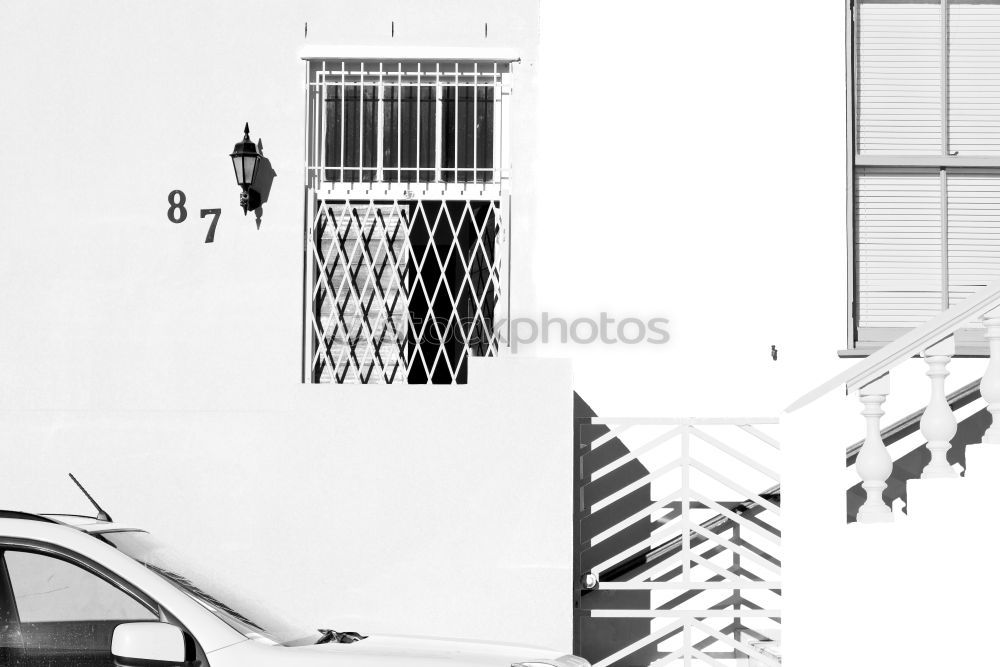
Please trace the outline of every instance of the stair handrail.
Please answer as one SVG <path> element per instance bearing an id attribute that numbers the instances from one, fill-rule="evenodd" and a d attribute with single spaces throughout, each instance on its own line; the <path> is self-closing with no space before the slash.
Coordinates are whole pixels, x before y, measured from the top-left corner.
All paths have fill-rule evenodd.
<path id="1" fill-rule="evenodd" d="M 1000 279 L 974 293 L 961 302 L 942 312 L 930 320 L 912 330 L 798 398 L 785 409 L 784 413 L 791 413 L 811 403 L 840 385 L 845 385 L 845 393 L 849 393 L 884 375 L 904 361 L 954 334 L 958 330 L 973 320 L 980 318 L 1000 305 Z"/>

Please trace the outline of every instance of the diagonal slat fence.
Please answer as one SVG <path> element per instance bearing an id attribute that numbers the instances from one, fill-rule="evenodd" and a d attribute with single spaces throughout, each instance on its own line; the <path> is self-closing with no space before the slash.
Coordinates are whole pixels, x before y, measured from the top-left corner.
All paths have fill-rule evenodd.
<path id="1" fill-rule="evenodd" d="M 780 445 L 766 430 L 778 420 L 767 418 L 702 419 L 610 419 L 593 417 L 577 419 L 575 598 L 575 650 L 598 667 L 680 664 L 689 665 L 779 665 L 781 616 Z"/>

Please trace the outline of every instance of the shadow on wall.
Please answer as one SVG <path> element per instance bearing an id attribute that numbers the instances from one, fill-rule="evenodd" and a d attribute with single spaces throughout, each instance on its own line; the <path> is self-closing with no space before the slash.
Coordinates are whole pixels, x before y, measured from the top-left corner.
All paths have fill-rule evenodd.
<path id="1" fill-rule="evenodd" d="M 893 471 L 887 482 L 887 488 L 884 493 L 885 501 L 891 506 L 899 499 L 906 501 L 906 481 L 913 479 L 918 479 L 923 469 L 930 460 L 930 453 L 925 442 L 924 444 L 893 462 Z M 991 421 L 988 412 L 985 408 L 959 422 L 956 435 L 948 452 L 948 461 L 952 464 L 959 463 L 964 469 L 966 460 L 966 446 L 980 442 Z M 883 440 L 889 445 L 919 430 L 919 420 L 921 413 L 916 413 L 883 431 Z M 856 521 L 858 510 L 866 498 L 860 482 L 846 491 L 847 519 L 849 523 Z M 953 410 L 980 398 L 977 382 L 975 391 L 957 398 L 949 397 L 949 402 Z M 856 453 L 847 457 L 847 466 L 853 466 L 856 459 Z"/>
<path id="2" fill-rule="evenodd" d="M 263 155 L 263 146 L 262 141 L 258 138 L 258 147 L 261 157 L 253 188 L 257 192 L 258 198 L 253 203 L 257 205 L 253 208 L 257 230 L 261 227 L 263 211 L 263 204 L 268 201 L 273 182 L 277 174 L 268 158 Z"/>
<path id="3" fill-rule="evenodd" d="M 651 491 L 648 483 L 598 511 L 591 514 L 590 509 L 596 501 L 647 475 L 649 470 L 634 460 L 589 485 L 585 493 L 579 487 L 575 501 L 580 518 L 575 527 L 574 564 L 574 653 L 595 663 L 622 647 L 649 635 L 651 624 L 649 618 L 591 618 L 580 613 L 581 609 L 649 609 L 650 593 L 646 591 L 580 591 L 580 577 L 598 564 L 633 545 L 649 538 L 654 527 L 651 521 L 639 521 L 616 535 L 592 547 L 584 548 L 584 544 L 603 531 L 651 504 Z M 574 449 L 578 456 L 576 470 L 578 475 L 585 477 L 629 452 L 625 444 L 615 437 L 593 452 L 583 446 L 610 430 L 604 425 L 589 425 L 588 420 L 599 415 L 574 391 Z M 619 579 L 633 568 L 645 562 L 645 552 L 632 557 L 634 562 L 624 562 L 604 573 L 602 579 L 608 581 Z M 647 665 L 658 657 L 654 641 L 646 653 L 636 652 L 630 658 L 648 658 Z"/>

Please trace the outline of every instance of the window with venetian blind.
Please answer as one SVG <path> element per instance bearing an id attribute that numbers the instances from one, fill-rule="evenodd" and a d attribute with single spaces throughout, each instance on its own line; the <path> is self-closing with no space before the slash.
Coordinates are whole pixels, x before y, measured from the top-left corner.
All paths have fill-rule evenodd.
<path id="1" fill-rule="evenodd" d="M 852 342 L 855 348 L 870 349 L 892 340 L 1000 276 L 1000 0 L 871 1 L 855 0 L 852 9 L 853 43 L 852 63 L 853 89 L 851 168 L 853 258 Z M 962 332 L 965 339 L 975 346 L 976 333 Z"/>
<path id="2" fill-rule="evenodd" d="M 512 60 L 376 60 L 308 59 L 307 63 L 306 278 L 303 379 L 315 383 L 399 384 L 404 383 L 465 383 L 469 356 L 496 356 L 502 347 L 507 277 L 506 229 L 509 207 L 508 106 Z"/>

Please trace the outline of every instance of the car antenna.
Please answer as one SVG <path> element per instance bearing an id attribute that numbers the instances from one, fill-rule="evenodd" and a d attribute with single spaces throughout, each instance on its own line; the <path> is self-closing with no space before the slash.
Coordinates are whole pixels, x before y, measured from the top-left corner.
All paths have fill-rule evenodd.
<path id="1" fill-rule="evenodd" d="M 96 501 L 87 491 L 72 473 L 69 473 L 69 476 L 76 485 L 83 493 L 98 512 L 96 519 L 100 521 L 111 522 L 113 521 L 110 516 Z"/>

